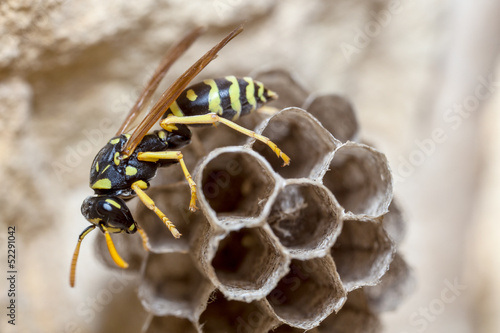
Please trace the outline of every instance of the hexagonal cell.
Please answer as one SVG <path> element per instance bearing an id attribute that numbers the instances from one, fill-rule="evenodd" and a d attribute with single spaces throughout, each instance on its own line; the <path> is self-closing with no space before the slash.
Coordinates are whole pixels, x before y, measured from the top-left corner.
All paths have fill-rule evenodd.
<path id="1" fill-rule="evenodd" d="M 200 212 L 192 212 L 188 210 L 190 199 L 190 189 L 187 183 L 183 182 L 169 185 L 154 187 L 147 191 L 147 194 L 154 200 L 156 205 L 176 226 L 179 231 L 182 235 L 179 239 L 174 238 L 171 233 L 162 221 L 156 214 L 140 202 L 138 203 L 135 215 L 138 223 L 148 235 L 150 250 L 155 253 L 178 252 L 187 252 L 193 239 L 193 230 L 199 224 L 208 223 L 204 215 Z"/>
<path id="2" fill-rule="evenodd" d="M 346 299 L 346 294 L 335 268 L 335 264 L 330 256 L 304 261 L 296 260 L 292 260 L 289 273 L 281 280 L 273 291 L 266 296 L 266 303 L 279 319 L 286 324 L 293 327 L 304 329 L 310 329 L 319 325 L 320 322 L 334 311 L 338 311 L 342 306 Z"/>
<path id="3" fill-rule="evenodd" d="M 392 198 L 392 179 L 386 156 L 373 148 L 365 145 L 351 142 L 347 142 L 337 149 L 328 170 L 323 179 L 323 183 L 335 196 L 342 207 L 349 213 L 360 215 L 365 215 L 371 217 L 379 216 L 386 213 Z"/>
<path id="4" fill-rule="evenodd" d="M 202 314 L 198 322 L 202 327 L 204 333 L 210 333 L 233 332 L 244 333 L 265 332 L 278 323 L 260 302 L 255 302 L 247 303 L 233 300 L 229 300 L 220 292 L 216 292 L 208 304 L 206 309 Z"/>
<path id="5" fill-rule="evenodd" d="M 411 269 L 400 255 L 396 253 L 388 271 L 381 279 L 380 283 L 374 286 L 366 287 L 364 288 L 370 308 L 377 312 L 388 311 L 392 311 L 396 309 L 406 297 L 414 291 L 416 287 L 416 283 Z"/>
<path id="6" fill-rule="evenodd" d="M 405 235 L 406 231 L 406 227 L 404 217 L 399 205 L 396 200 L 392 200 L 391 204 L 389 206 L 389 212 L 383 216 L 382 224 L 384 228 L 388 234 L 395 244 L 399 244 L 403 239 Z"/>
<path id="7" fill-rule="evenodd" d="M 285 178 L 298 178 L 305 177 L 313 179 L 317 179 L 322 177 L 331 159 L 332 152 L 341 144 L 312 116 L 304 110 L 297 108 L 287 108 L 274 115 L 257 128 L 256 132 L 267 137 L 272 141 L 285 153 L 291 158 L 290 166 L 282 167 L 283 163 L 268 146 L 258 141 L 251 140 L 252 148 L 266 158 L 276 172 Z"/>
<path id="8" fill-rule="evenodd" d="M 247 302 L 264 297 L 271 290 L 275 287 L 279 279 L 283 277 L 288 271 L 289 257 L 281 252 L 277 239 L 272 236 L 268 227 L 258 227 L 256 228 L 245 228 L 231 232 L 213 239 L 208 249 L 204 251 L 207 257 L 204 261 L 211 264 L 205 270 L 212 281 L 228 298 L 242 300 Z"/>
<path id="9" fill-rule="evenodd" d="M 358 140 L 358 134 L 359 126 L 354 109 L 350 102 L 345 98 L 339 95 L 333 94 L 327 94 L 323 95 L 310 95 L 302 107 L 309 112 L 320 121 L 321 124 L 336 138 L 342 142 L 345 142 L 349 140 L 354 141 Z"/>
<path id="10" fill-rule="evenodd" d="M 280 95 L 278 99 L 268 104 L 279 109 L 281 109 L 288 107 L 296 107 L 302 105 L 310 93 L 300 84 L 298 79 L 292 74 L 290 72 L 283 69 L 269 69 L 252 73 L 251 76 L 260 81 L 268 88 Z"/>
<path id="11" fill-rule="evenodd" d="M 290 179 L 279 193 L 272 207 L 267 221 L 273 232 L 279 239 L 282 245 L 288 249 L 293 258 L 302 259 L 324 256 L 328 252 L 341 230 L 343 211 L 330 192 L 323 186 L 313 181 L 305 179 Z"/>
<path id="12" fill-rule="evenodd" d="M 285 325 L 280 325 L 279 327 L 272 330 L 267 333 L 303 333 L 305 332 L 304 329 L 300 329 L 292 327 L 288 325 L 284 324 Z M 310 330 L 307 330 L 307 333 L 318 333 L 317 329 L 315 328 L 314 328 Z"/>
<path id="13" fill-rule="evenodd" d="M 227 147 L 214 150 L 203 160 L 197 170 L 195 179 L 199 187 L 199 203 L 208 219 L 214 226 L 228 230 L 232 230 L 247 226 L 262 224 L 263 217 L 270 209 L 270 201 L 277 195 L 277 182 L 270 169 L 269 165 L 261 156 L 249 149 L 238 147 Z"/>
<path id="14" fill-rule="evenodd" d="M 144 307 L 147 311 L 157 316 L 162 316 L 171 315 L 192 320 L 197 321 L 199 314 L 203 311 L 207 299 L 214 288 L 210 282 L 200 273 L 189 255 L 177 253 L 158 254 L 150 253 L 144 264 L 142 274 L 142 278 L 138 293 Z"/>
<path id="15" fill-rule="evenodd" d="M 95 238 L 94 247 L 97 259 L 107 267 L 114 270 L 123 271 L 127 273 L 139 273 L 142 264 L 147 254 L 143 247 L 141 238 L 138 233 L 132 234 L 110 234 L 118 254 L 129 264 L 129 267 L 125 270 L 117 266 L 111 257 L 107 247 L 104 235 L 99 231 L 95 231 L 93 232 L 99 235 Z"/>
<path id="16" fill-rule="evenodd" d="M 190 320 L 173 316 L 153 316 L 152 314 L 142 331 L 144 333 L 162 333 L 166 332 L 173 333 L 197 333 L 199 332 L 196 327 Z"/>
<path id="17" fill-rule="evenodd" d="M 361 221 L 346 219 L 344 223 L 342 231 L 331 251 L 335 262 L 337 266 L 337 270 L 345 287 L 349 291 L 367 285 L 375 285 L 388 269 L 393 257 L 394 247 L 381 224 L 375 221 Z"/>
<path id="18" fill-rule="evenodd" d="M 382 326 L 377 316 L 369 308 L 366 298 L 362 289 L 358 289 L 347 294 L 347 301 L 337 314 L 332 314 L 321 323 L 317 328 L 317 333 L 329 333 L 333 332 L 337 333 L 377 333 L 382 332 Z"/>

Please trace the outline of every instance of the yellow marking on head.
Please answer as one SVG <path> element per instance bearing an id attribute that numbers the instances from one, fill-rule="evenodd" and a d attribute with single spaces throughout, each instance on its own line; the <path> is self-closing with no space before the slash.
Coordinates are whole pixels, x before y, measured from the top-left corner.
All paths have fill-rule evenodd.
<path id="1" fill-rule="evenodd" d="M 228 76 L 224 78 L 230 82 L 231 82 L 231 84 L 229 88 L 229 94 L 231 105 L 231 107 L 236 113 L 232 120 L 234 121 L 238 119 L 240 117 L 241 109 L 240 94 L 241 94 L 239 85 L 236 77 L 234 76 Z"/>
<path id="2" fill-rule="evenodd" d="M 120 152 L 115 152 L 114 158 L 113 159 L 116 166 L 117 164 L 117 167 L 120 163 Z"/>
<path id="3" fill-rule="evenodd" d="M 92 189 L 111 189 L 111 180 L 107 178 L 102 178 L 104 179 L 100 179 L 97 181 L 92 185 Z"/>
<path id="4" fill-rule="evenodd" d="M 208 104 L 209 102 L 208 108 L 210 112 L 222 115 L 223 110 L 221 106 L 221 101 L 219 91 L 219 89 L 214 79 L 207 79 L 202 82 L 211 87 L 210 88 L 208 99 Z"/>
<path id="5" fill-rule="evenodd" d="M 116 227 L 109 227 L 108 225 L 107 229 L 109 233 L 122 233 L 123 231 L 123 229 Z"/>
<path id="6" fill-rule="evenodd" d="M 117 144 L 120 140 L 119 136 L 118 138 L 115 138 L 109 141 L 109 143 L 113 145 Z"/>
<path id="7" fill-rule="evenodd" d="M 105 201 L 110 204 L 114 206 L 119 209 L 121 209 L 121 205 L 115 201 L 111 199 L 106 199 Z"/>
<path id="8" fill-rule="evenodd" d="M 193 102 L 194 101 L 198 98 L 197 94 L 195 93 L 193 89 L 189 89 L 186 94 L 186 96 L 189 100 Z"/>
<path id="9" fill-rule="evenodd" d="M 246 88 L 246 96 L 245 96 L 248 102 L 252 107 L 251 111 L 255 110 L 256 108 L 255 89 L 254 82 L 252 78 L 248 77 L 245 77 L 243 78 L 248 84 Z"/>
<path id="10" fill-rule="evenodd" d="M 256 84 L 258 88 L 258 90 L 257 95 L 262 102 L 265 103 L 267 102 L 267 100 L 264 95 L 264 86 L 261 82 L 257 81 L 254 81 Z"/>
<path id="11" fill-rule="evenodd" d="M 165 132 L 163 131 L 159 131 L 158 133 L 158 137 L 162 140 L 164 140 L 162 141 L 166 140 L 167 137 Z"/>
<path id="12" fill-rule="evenodd" d="M 184 116 L 184 114 L 177 103 L 177 101 L 174 101 L 170 107 L 170 109 L 174 116 L 180 117 Z"/>
<path id="13" fill-rule="evenodd" d="M 126 169 L 126 175 L 128 176 L 132 176 L 136 175 L 138 171 L 137 168 L 131 166 L 127 166 Z"/>
<path id="14" fill-rule="evenodd" d="M 110 166 L 109 163 L 101 172 L 102 175 Z"/>
<path id="15" fill-rule="evenodd" d="M 100 163 L 96 162 L 96 167 L 95 165 L 96 171 L 97 172 L 99 172 L 99 164 Z"/>
<path id="16" fill-rule="evenodd" d="M 94 224 L 98 224 L 103 220 L 100 218 L 96 218 L 92 219 L 89 219 L 89 223 L 90 222 Z"/>
<path id="17" fill-rule="evenodd" d="M 135 224 L 133 224 L 128 228 L 130 231 L 134 230 L 135 226 Z"/>

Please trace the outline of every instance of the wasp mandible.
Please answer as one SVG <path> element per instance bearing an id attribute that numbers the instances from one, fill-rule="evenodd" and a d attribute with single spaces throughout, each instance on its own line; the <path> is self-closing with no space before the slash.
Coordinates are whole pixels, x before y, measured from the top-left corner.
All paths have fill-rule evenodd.
<path id="1" fill-rule="evenodd" d="M 263 84 L 248 77 L 240 78 L 229 76 L 223 78 L 206 80 L 186 88 L 193 78 L 214 59 L 223 47 L 244 29 L 240 26 L 230 33 L 197 61 L 167 89 L 138 126 L 129 134 L 132 125 L 148 104 L 161 81 L 170 67 L 203 32 L 203 28 L 196 28 L 170 50 L 160 64 L 117 132 L 97 154 L 92 164 L 90 174 L 90 186 L 95 193 L 84 200 L 81 209 L 83 215 L 91 224 L 80 235 L 72 258 L 70 276 L 70 285 L 74 287 L 76 266 L 81 243 L 85 236 L 98 227 L 104 234 L 107 246 L 112 259 L 120 268 L 127 268 L 128 264 L 123 260 L 117 252 L 111 238 L 110 233 L 140 233 L 144 248 L 148 250 L 148 239 L 146 234 L 136 222 L 125 202 L 137 196 L 143 204 L 159 217 L 175 238 L 182 236 L 164 213 L 157 208 L 154 202 L 145 192 L 149 185 L 148 181 L 154 177 L 159 167 L 164 167 L 174 164 L 179 164 L 190 187 L 191 195 L 189 206 L 190 211 L 196 210 L 196 186 L 184 162 L 182 153 L 178 150 L 191 142 L 191 132 L 187 125 L 212 124 L 222 123 L 242 133 L 266 144 L 288 165 L 291 159 L 266 137 L 238 125 L 233 121 L 258 109 L 266 103 L 277 98 L 276 94 L 263 86 Z M 149 130 L 161 119 L 161 129 L 148 134 Z"/>

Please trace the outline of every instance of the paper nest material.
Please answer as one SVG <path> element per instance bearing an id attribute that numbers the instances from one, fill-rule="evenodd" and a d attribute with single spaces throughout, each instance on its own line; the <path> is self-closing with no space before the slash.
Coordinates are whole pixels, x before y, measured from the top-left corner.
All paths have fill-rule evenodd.
<path id="1" fill-rule="evenodd" d="M 116 237 L 117 249 L 130 264 L 130 269 L 140 275 L 139 298 L 150 316 L 144 326 L 144 332 L 157 332 L 168 328 L 168 332 L 304 332 L 381 332 L 378 312 L 394 309 L 411 289 L 410 270 L 400 255 L 396 253 L 396 244 L 403 238 L 404 224 L 400 210 L 392 199 L 392 177 L 385 155 L 374 148 L 359 142 L 358 125 L 353 107 L 345 98 L 335 95 L 310 95 L 287 71 L 272 70 L 256 74 L 255 78 L 279 94 L 280 98 L 273 106 L 284 109 L 267 118 L 259 114 L 241 119 L 242 125 L 268 137 L 292 158 L 290 166 L 282 167 L 282 161 L 265 145 L 222 126 L 196 129 L 193 143 L 182 151 L 198 185 L 198 212 L 191 213 L 187 211 L 190 194 L 181 172 L 173 167 L 160 171 L 157 184 L 147 192 L 175 224 L 184 236 L 176 240 L 151 211 L 139 204 L 133 214 L 149 236 L 150 253 L 144 252 L 139 237 Z M 102 260 L 114 267 L 101 240 L 98 245 Z"/>

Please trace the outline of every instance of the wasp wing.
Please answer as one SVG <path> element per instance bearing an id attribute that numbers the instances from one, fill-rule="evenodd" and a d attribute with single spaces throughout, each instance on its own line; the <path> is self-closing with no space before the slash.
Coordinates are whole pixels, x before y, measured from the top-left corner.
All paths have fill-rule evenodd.
<path id="1" fill-rule="evenodd" d="M 198 27 L 193 30 L 179 42 L 170 49 L 159 65 L 151 78 L 140 95 L 116 134 L 117 136 L 130 130 L 133 123 L 148 105 L 159 84 L 164 77 L 171 66 L 193 43 L 204 31 L 204 28 Z"/>
<path id="2" fill-rule="evenodd" d="M 152 127 L 161 117 L 195 76 L 204 68 L 216 57 L 218 52 L 230 41 L 239 34 L 243 29 L 241 25 L 230 33 L 196 62 L 175 81 L 162 95 L 158 102 L 156 103 L 148 114 L 134 131 L 122 151 L 122 156 L 125 158 L 131 155 L 142 139 Z"/>

